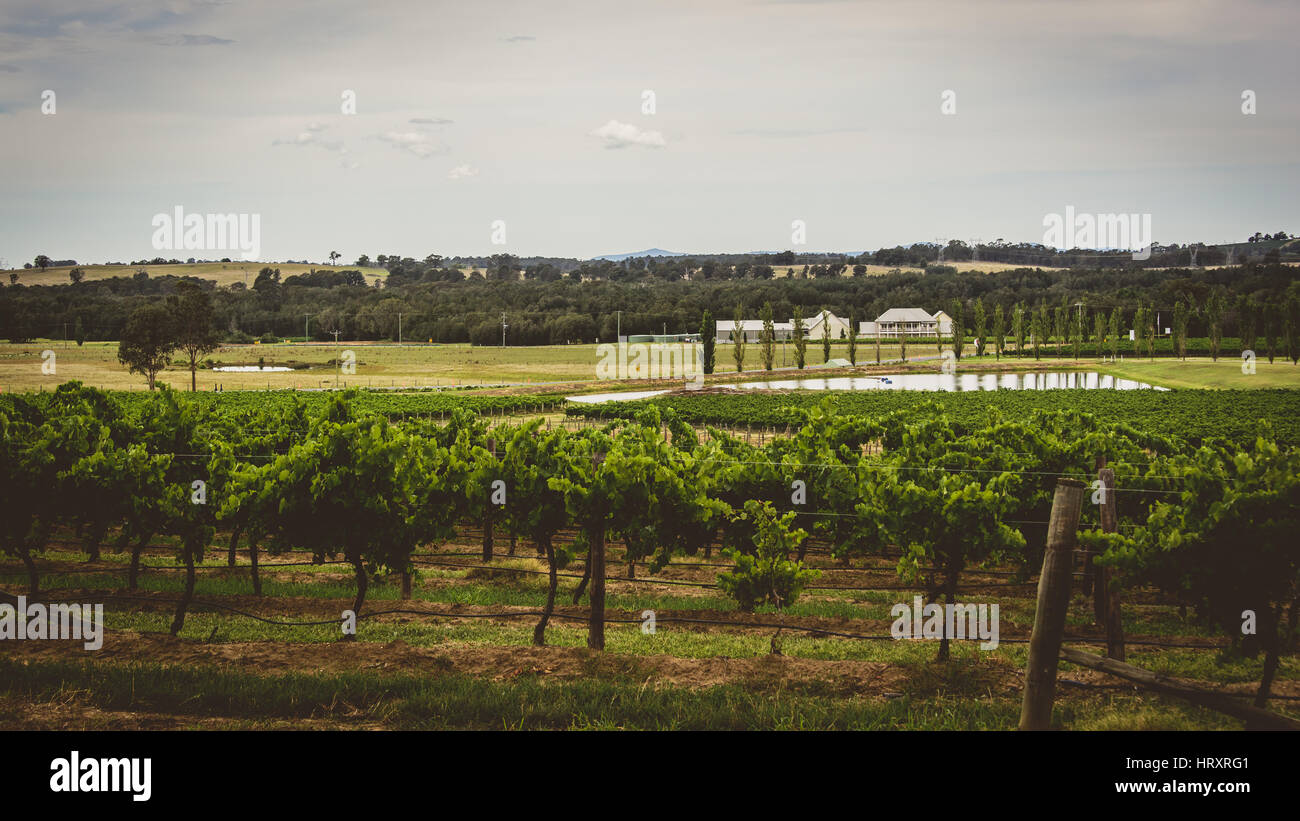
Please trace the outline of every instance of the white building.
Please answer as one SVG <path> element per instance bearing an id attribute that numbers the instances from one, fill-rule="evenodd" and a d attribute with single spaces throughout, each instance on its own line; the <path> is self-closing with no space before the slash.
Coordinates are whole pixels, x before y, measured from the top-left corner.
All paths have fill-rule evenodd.
<path id="1" fill-rule="evenodd" d="M 859 328 L 859 336 L 875 338 L 878 332 L 881 338 L 918 337 L 934 337 L 938 335 L 949 335 L 952 331 L 952 319 L 942 310 L 932 315 L 920 308 L 892 308 L 881 314 L 875 321 L 861 322 Z"/>
<path id="2" fill-rule="evenodd" d="M 744 341 L 749 342 L 758 342 L 763 329 L 763 320 L 741 320 L 739 331 L 744 334 Z M 720 343 L 730 343 L 737 335 L 734 320 L 717 321 L 716 341 Z M 773 322 L 774 338 L 779 341 L 791 338 L 792 324 L 788 322 Z"/>
<path id="3" fill-rule="evenodd" d="M 826 315 L 826 326 L 829 330 L 829 336 L 833 341 L 849 337 L 850 324 L 827 310 Z M 814 341 L 821 341 L 823 332 L 823 315 L 820 311 L 811 316 L 803 318 L 804 338 Z M 763 328 L 763 320 L 741 320 L 740 327 L 746 342 L 758 342 Z M 716 341 L 720 343 L 730 343 L 736 330 L 734 320 L 721 320 L 717 322 Z M 776 341 L 792 339 L 794 318 L 786 322 L 773 322 L 774 337 Z"/>
<path id="4" fill-rule="evenodd" d="M 806 338 L 813 340 L 821 340 L 825 331 L 832 340 L 847 339 L 850 332 L 850 323 L 846 320 L 842 319 L 827 311 L 825 315 L 825 330 L 823 326 L 823 313 L 819 312 L 813 316 L 804 320 Z"/>

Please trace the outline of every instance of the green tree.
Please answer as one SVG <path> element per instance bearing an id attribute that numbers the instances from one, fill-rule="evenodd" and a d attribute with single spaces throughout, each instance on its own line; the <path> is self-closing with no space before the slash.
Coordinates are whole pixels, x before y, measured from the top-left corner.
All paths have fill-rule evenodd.
<path id="1" fill-rule="evenodd" d="M 1115 360 L 1118 354 L 1119 338 L 1122 321 L 1120 314 L 1120 309 L 1117 305 L 1110 314 L 1107 334 L 1109 343 L 1111 359 Z"/>
<path id="2" fill-rule="evenodd" d="M 1287 356 L 1295 364 L 1300 363 L 1300 338 L 1297 333 L 1300 328 L 1300 299 L 1293 289 L 1287 296 L 1282 309 L 1282 316 L 1283 338 Z"/>
<path id="3" fill-rule="evenodd" d="M 1033 340 L 1033 351 L 1035 360 L 1039 360 L 1040 356 L 1041 346 L 1047 342 L 1047 337 L 1049 329 L 1049 322 L 1046 305 L 1042 302 L 1034 315 L 1033 320 L 1032 336 Z"/>
<path id="4" fill-rule="evenodd" d="M 74 325 L 74 339 L 79 347 L 83 345 L 86 339 L 85 330 L 80 315 L 78 315 L 75 320 Z"/>
<path id="5" fill-rule="evenodd" d="M 742 328 L 743 315 L 741 307 L 737 304 L 733 316 L 733 329 L 731 334 L 733 345 L 732 349 L 736 372 L 739 373 L 743 371 L 745 354 L 746 338 L 746 333 Z"/>
<path id="6" fill-rule="evenodd" d="M 1132 333 L 1133 333 L 1133 352 L 1135 357 L 1140 355 L 1146 334 L 1146 329 L 1149 321 L 1148 316 L 1148 308 L 1144 305 L 1139 305 L 1134 314 Z"/>
<path id="7" fill-rule="evenodd" d="M 704 310 L 701 322 L 700 335 L 703 348 L 703 369 L 705 374 L 713 374 L 715 369 L 716 351 L 716 330 L 712 315 L 709 311 Z"/>
<path id="8" fill-rule="evenodd" d="M 1279 312 L 1274 298 L 1266 298 L 1260 307 L 1261 320 L 1267 347 L 1268 360 L 1271 365 L 1274 361 L 1277 347 L 1277 339 L 1280 323 Z"/>
<path id="9" fill-rule="evenodd" d="M 807 343 L 802 314 L 802 306 L 795 304 L 792 325 L 792 334 L 796 365 L 798 369 L 804 369 L 806 362 L 806 349 Z"/>
<path id="10" fill-rule="evenodd" d="M 975 352 L 977 357 L 983 357 L 987 345 L 986 333 L 987 331 L 987 323 L 986 310 L 982 298 L 977 298 L 975 302 L 974 311 Z"/>
<path id="11" fill-rule="evenodd" d="M 1182 361 L 1186 359 L 1187 334 L 1190 310 L 1186 301 L 1180 298 L 1175 302 L 1172 328 L 1174 352 Z"/>
<path id="12" fill-rule="evenodd" d="M 218 348 L 220 338 L 215 327 L 214 312 L 210 297 L 200 286 L 186 282 L 179 285 L 176 294 L 168 300 L 172 315 L 171 326 L 175 335 L 175 345 L 186 357 L 191 375 L 191 392 L 196 391 L 196 374 L 198 361 L 201 356 Z"/>
<path id="13" fill-rule="evenodd" d="M 791 553 L 797 550 L 808 534 L 802 529 L 790 529 L 796 513 L 779 514 L 768 501 L 749 500 L 745 502 L 744 511 L 735 517 L 750 521 L 754 535 L 754 553 L 746 553 L 733 548 L 724 549 L 724 554 L 736 564 L 734 570 L 718 574 L 717 581 L 719 589 L 736 600 L 741 611 L 752 612 L 757 605 L 773 603 L 780 611 L 794 603 L 808 583 L 819 575 L 818 571 L 805 568 L 799 560 L 791 558 Z"/>
<path id="14" fill-rule="evenodd" d="M 761 360 L 765 369 L 770 372 L 773 368 L 775 349 L 775 337 L 772 306 L 770 302 L 764 304 L 760 314 L 762 325 L 759 339 Z"/>
<path id="15" fill-rule="evenodd" d="M 1068 343 L 1068 307 L 1064 305 L 1056 307 L 1053 312 L 1054 318 L 1054 326 L 1055 330 L 1054 337 L 1056 344 L 1056 352 L 1058 359 L 1063 356 L 1065 347 Z"/>
<path id="16" fill-rule="evenodd" d="M 1026 307 L 1023 302 L 1017 302 L 1013 308 L 1012 319 L 1013 334 L 1015 338 L 1016 344 L 1017 356 L 1020 357 L 1024 355 L 1024 345 L 1026 337 L 1026 325 L 1025 321 Z"/>
<path id="17" fill-rule="evenodd" d="M 1243 296 L 1239 302 L 1240 328 L 1240 344 L 1243 351 L 1249 350 L 1254 352 L 1258 339 L 1258 306 L 1253 298 L 1248 296 Z"/>
<path id="18" fill-rule="evenodd" d="M 134 310 L 129 316 L 119 344 L 118 359 L 128 367 L 129 372 L 142 374 L 146 377 L 149 389 L 154 390 L 157 374 L 165 368 L 176 345 L 177 336 L 173 328 L 174 314 L 160 304 L 146 304 Z"/>
<path id="19" fill-rule="evenodd" d="M 995 302 L 993 309 L 993 331 L 995 343 L 995 351 L 998 361 L 1004 353 L 1006 332 L 1005 322 L 1006 322 L 1004 307 L 1000 302 Z"/>
<path id="20" fill-rule="evenodd" d="M 856 365 L 857 344 L 858 336 L 858 326 L 856 318 L 856 312 L 851 312 L 849 320 L 849 331 L 847 348 L 848 356 L 851 365 Z"/>
<path id="21" fill-rule="evenodd" d="M 1222 336 L 1224 316 L 1226 311 L 1226 299 L 1224 290 L 1222 286 L 1216 286 L 1210 293 L 1206 300 L 1204 311 L 1209 331 L 1209 338 L 1212 360 L 1216 362 L 1219 355 Z"/>
<path id="22" fill-rule="evenodd" d="M 1145 326 L 1145 342 L 1149 358 L 1153 362 L 1154 356 L 1155 341 L 1159 331 L 1157 327 L 1156 315 L 1153 307 L 1149 303 L 1146 309 Z"/>
<path id="23" fill-rule="evenodd" d="M 950 307 L 951 320 L 952 324 L 951 333 L 951 347 L 956 359 L 961 360 L 966 332 L 963 303 L 959 300 L 953 300 Z"/>
<path id="24" fill-rule="evenodd" d="M 823 310 L 821 315 L 822 325 L 822 334 L 821 343 L 823 355 L 823 363 L 829 362 L 831 350 L 831 342 L 828 317 L 828 312 Z"/>

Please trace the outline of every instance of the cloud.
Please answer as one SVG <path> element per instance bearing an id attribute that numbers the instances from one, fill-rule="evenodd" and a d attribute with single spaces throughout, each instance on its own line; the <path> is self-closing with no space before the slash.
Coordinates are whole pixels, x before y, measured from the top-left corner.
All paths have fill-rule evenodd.
<path id="1" fill-rule="evenodd" d="M 377 137 L 382 140 L 391 144 L 396 148 L 406 151 L 422 158 L 445 152 L 448 148 L 440 143 L 436 142 L 432 135 L 422 132 L 415 131 L 399 132 L 389 131 Z"/>
<path id="2" fill-rule="evenodd" d="M 731 132 L 736 135 L 743 136 L 780 139 L 857 133 L 867 133 L 870 129 L 862 128 L 847 128 L 803 129 L 747 129 Z"/>
<path id="3" fill-rule="evenodd" d="M 413 124 L 430 125 L 448 125 L 453 123 L 454 121 L 449 119 L 438 117 L 433 118 L 412 118 L 408 121 Z"/>
<path id="4" fill-rule="evenodd" d="M 606 149 L 619 149 L 634 145 L 650 147 L 666 147 L 666 141 L 661 133 L 657 131 L 644 131 L 631 124 L 610 120 L 604 125 L 590 132 L 590 136 L 596 137 L 604 141 Z"/>
<path id="5" fill-rule="evenodd" d="M 467 165 L 461 165 L 451 169 L 448 173 L 448 179 L 453 180 L 477 176 L 480 170 Z"/>
<path id="6" fill-rule="evenodd" d="M 209 35 L 198 35 L 183 34 L 162 36 L 154 38 L 155 44 L 165 46 L 180 46 L 184 47 L 195 46 L 222 45 L 232 44 L 236 41 Z"/>
<path id="7" fill-rule="evenodd" d="M 295 136 L 291 138 L 278 138 L 273 141 L 273 145 L 284 145 L 304 147 L 316 146 L 328 151 L 346 153 L 346 148 L 342 140 L 325 139 L 320 135 L 327 127 L 319 123 L 313 122 Z"/>
<path id="8" fill-rule="evenodd" d="M 18 67 L 13 65 L 5 64 L 0 64 L 0 73 L 17 73 L 22 70 Z"/>
<path id="9" fill-rule="evenodd" d="M 528 42 L 535 41 L 536 37 L 528 35 L 516 35 L 510 37 L 504 38 L 505 42 Z"/>

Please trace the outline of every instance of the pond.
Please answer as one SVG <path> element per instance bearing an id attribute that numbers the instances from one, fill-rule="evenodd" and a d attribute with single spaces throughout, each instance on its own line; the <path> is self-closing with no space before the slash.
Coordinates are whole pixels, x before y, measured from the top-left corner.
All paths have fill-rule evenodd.
<path id="1" fill-rule="evenodd" d="M 261 367 L 253 365 L 247 366 L 223 366 L 211 368 L 216 372 L 245 373 L 289 372 L 293 368 L 282 366 L 267 366 Z"/>
<path id="2" fill-rule="evenodd" d="M 956 374 L 926 373 L 890 374 L 874 376 L 784 379 L 722 384 L 715 387 L 739 390 L 763 389 L 786 390 L 882 390 L 959 391 L 1081 389 L 1128 390 L 1148 389 L 1162 391 L 1169 389 L 1141 382 L 1093 372 L 1032 372 L 1028 373 L 960 373 Z M 668 393 L 668 389 L 658 390 L 593 394 L 567 397 L 571 401 L 582 403 L 595 403 L 641 399 Z"/>
<path id="3" fill-rule="evenodd" d="M 1034 372 L 1030 373 L 958 373 L 954 374 L 924 373 L 854 377 L 788 379 L 737 383 L 735 387 L 746 389 L 870 390 L 879 389 L 932 391 L 978 391 L 1003 389 L 1020 390 L 1077 389 L 1104 389 L 1127 390 L 1143 389 L 1168 390 L 1145 383 L 1093 372 Z"/>

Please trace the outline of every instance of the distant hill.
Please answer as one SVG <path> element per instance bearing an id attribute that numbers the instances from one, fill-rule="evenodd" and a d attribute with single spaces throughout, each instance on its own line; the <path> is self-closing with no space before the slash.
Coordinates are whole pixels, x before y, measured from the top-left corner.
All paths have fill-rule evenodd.
<path id="1" fill-rule="evenodd" d="M 72 267 L 81 267 L 85 273 L 85 282 L 118 277 L 130 277 L 143 268 L 152 278 L 170 275 L 180 277 L 188 276 L 215 281 L 218 286 L 228 286 L 238 281 L 251 287 L 262 267 L 278 268 L 283 278 L 306 273 L 312 270 L 323 271 L 361 270 L 370 285 L 377 278 L 387 278 L 388 270 L 381 268 L 361 268 L 355 265 L 339 265 L 241 261 L 228 263 L 213 262 L 154 265 L 109 265 L 89 264 L 74 266 L 51 267 L 42 272 L 39 268 L 0 270 L 0 286 L 9 287 L 9 274 L 18 273 L 18 283 L 27 286 L 49 286 L 70 284 L 69 272 Z"/>
<path id="2" fill-rule="evenodd" d="M 688 256 L 688 254 L 669 251 L 657 248 L 653 248 L 639 252 L 606 255 L 594 257 L 595 260 L 605 260 L 619 262 L 629 258 L 648 257 L 646 256 L 659 257 L 671 257 Z"/>

